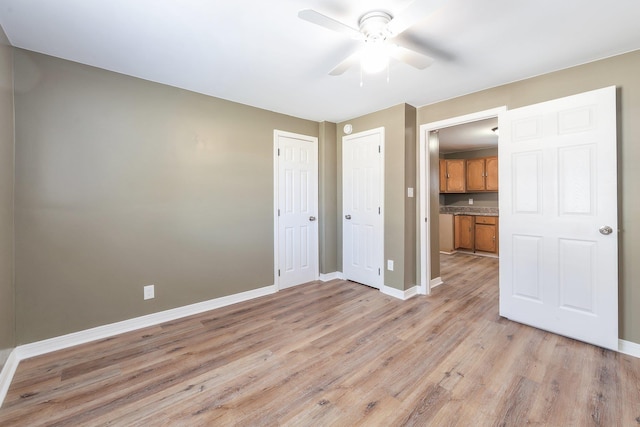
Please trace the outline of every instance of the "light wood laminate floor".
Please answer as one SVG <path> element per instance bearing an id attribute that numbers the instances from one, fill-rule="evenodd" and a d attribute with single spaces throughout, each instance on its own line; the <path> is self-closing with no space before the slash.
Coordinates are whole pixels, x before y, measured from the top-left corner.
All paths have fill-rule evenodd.
<path id="1" fill-rule="evenodd" d="M 364 286 L 344 281 L 306 284 L 265 297 L 21 362 L 0 413 L 1 426 L 81 425 L 152 426 L 266 426 L 277 425 L 304 426 L 450 426 L 536 425 L 555 426 L 640 426 L 640 360 L 508 321 L 498 316 L 497 259 L 459 254 L 442 256 L 442 274 L 445 284 L 435 289 L 431 297 L 419 296 L 403 302 Z"/>

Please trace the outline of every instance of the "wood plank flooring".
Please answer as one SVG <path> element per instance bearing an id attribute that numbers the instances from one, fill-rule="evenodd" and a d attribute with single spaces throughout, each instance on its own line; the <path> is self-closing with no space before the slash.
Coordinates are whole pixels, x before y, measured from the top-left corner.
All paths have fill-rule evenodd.
<path id="1" fill-rule="evenodd" d="M 403 302 L 361 285 L 344 281 L 310 283 L 258 299 L 23 361 L 20 365 L 0 413 L 0 426 L 210 426 L 214 425 L 265 426 L 520 426 L 525 424 L 551 426 L 640 426 L 640 360 L 521 325 L 498 316 L 497 259 L 460 254 L 441 256 L 444 283 L 429 297 L 419 296 Z"/>

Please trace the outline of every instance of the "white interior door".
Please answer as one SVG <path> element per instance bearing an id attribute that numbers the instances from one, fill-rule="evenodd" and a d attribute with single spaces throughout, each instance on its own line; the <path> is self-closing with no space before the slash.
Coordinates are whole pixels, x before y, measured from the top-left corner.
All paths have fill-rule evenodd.
<path id="1" fill-rule="evenodd" d="M 381 289 L 383 282 L 383 179 L 384 127 L 343 137 L 343 273 L 346 279 Z"/>
<path id="2" fill-rule="evenodd" d="M 277 208 L 275 213 L 277 225 L 276 248 L 277 259 L 276 264 L 276 274 L 278 286 L 281 289 L 304 283 L 318 279 L 318 159 L 318 146 L 316 138 L 279 131 L 275 131 L 275 136 L 277 171 Z"/>
<path id="3" fill-rule="evenodd" d="M 616 97 L 615 86 L 565 98 L 508 111 L 499 116 L 500 202 L 500 314 L 513 320 L 603 347 L 618 350 L 618 293 L 616 123 Z"/>

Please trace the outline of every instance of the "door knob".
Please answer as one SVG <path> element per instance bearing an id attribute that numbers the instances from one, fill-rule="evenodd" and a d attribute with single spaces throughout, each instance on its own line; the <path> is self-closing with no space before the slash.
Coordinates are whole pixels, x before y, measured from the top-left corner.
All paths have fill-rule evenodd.
<path id="1" fill-rule="evenodd" d="M 345 219 L 350 220 L 351 219 L 351 215 L 345 215 Z"/>
<path id="2" fill-rule="evenodd" d="M 604 235 L 608 235 L 612 233 L 613 231 L 613 229 L 609 226 L 603 226 L 599 228 L 599 232 Z"/>
<path id="3" fill-rule="evenodd" d="M 314 216 L 310 216 L 309 219 L 309 221 L 315 221 L 316 219 L 316 217 Z"/>

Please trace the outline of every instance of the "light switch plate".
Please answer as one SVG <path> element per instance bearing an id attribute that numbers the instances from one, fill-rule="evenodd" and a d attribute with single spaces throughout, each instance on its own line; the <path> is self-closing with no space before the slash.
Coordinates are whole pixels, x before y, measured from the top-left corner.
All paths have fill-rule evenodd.
<path id="1" fill-rule="evenodd" d="M 387 263 L 387 268 L 389 271 L 393 271 L 394 269 L 394 261 L 392 260 L 388 260 Z"/>
<path id="2" fill-rule="evenodd" d="M 414 189 L 410 187 L 407 190 L 407 195 L 409 198 L 413 198 L 414 196 Z"/>

